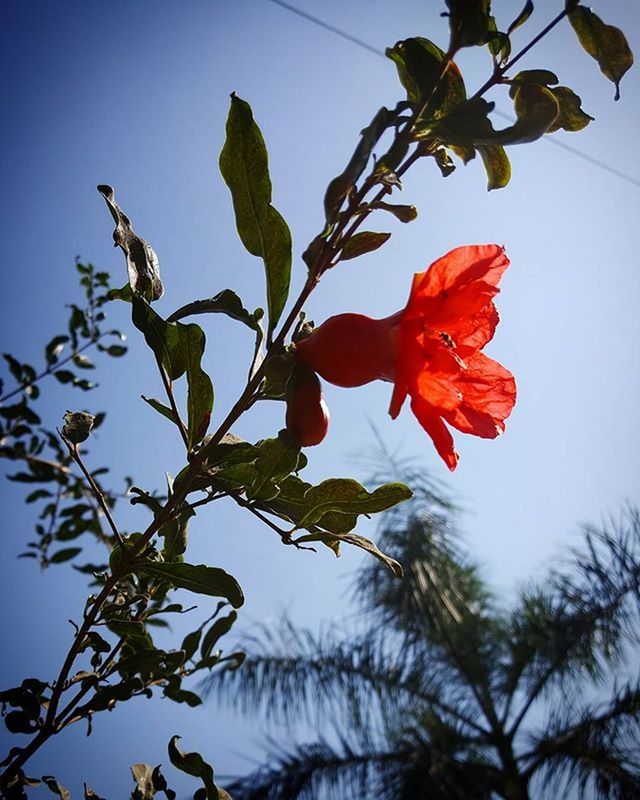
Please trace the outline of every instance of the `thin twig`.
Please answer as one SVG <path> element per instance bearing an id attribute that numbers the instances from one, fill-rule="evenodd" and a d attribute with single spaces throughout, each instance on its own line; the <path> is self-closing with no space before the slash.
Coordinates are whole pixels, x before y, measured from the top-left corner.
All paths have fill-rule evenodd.
<path id="1" fill-rule="evenodd" d="M 78 446 L 67 439 L 59 430 L 58 432 L 61 438 L 67 447 L 71 456 L 74 460 L 81 470 L 90 487 L 93 494 L 100 506 L 116 539 L 121 546 L 124 546 L 124 541 L 113 518 L 103 493 L 96 483 L 91 474 L 85 465 L 80 455 Z"/>
<path id="2" fill-rule="evenodd" d="M 180 416 L 173 391 L 171 382 L 160 359 L 156 355 L 156 360 L 168 400 L 170 404 L 172 412 L 175 418 L 175 422 L 179 429 L 184 443 L 187 450 L 189 450 L 189 441 L 188 432 Z"/>

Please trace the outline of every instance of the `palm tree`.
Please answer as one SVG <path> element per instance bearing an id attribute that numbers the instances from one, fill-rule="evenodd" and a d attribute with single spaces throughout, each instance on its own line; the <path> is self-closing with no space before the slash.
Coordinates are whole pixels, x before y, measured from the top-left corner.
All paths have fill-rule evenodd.
<path id="1" fill-rule="evenodd" d="M 413 501 L 387 513 L 382 524 L 379 546 L 403 564 L 406 576 L 400 581 L 377 562 L 370 563 L 358 576 L 354 589 L 363 612 L 360 632 L 341 638 L 297 631 L 286 620 L 276 634 L 266 628 L 245 644 L 249 654 L 241 670 L 212 674 L 206 691 L 248 713 L 261 712 L 276 722 L 294 723 L 304 719 L 324 734 L 313 744 L 285 747 L 271 743 L 270 763 L 227 787 L 235 800 L 315 800 L 324 796 L 345 800 L 371 798 L 379 800 L 521 800 L 566 797 L 572 786 L 580 797 L 626 800 L 640 797 L 640 679 L 624 673 L 638 653 L 638 613 L 640 601 L 640 513 L 628 509 L 617 524 L 584 531 L 586 546 L 543 582 L 525 587 L 508 609 L 498 602 L 473 562 L 465 555 L 453 526 L 454 510 L 440 490 L 421 475 L 402 464 L 402 480 L 417 488 Z"/>

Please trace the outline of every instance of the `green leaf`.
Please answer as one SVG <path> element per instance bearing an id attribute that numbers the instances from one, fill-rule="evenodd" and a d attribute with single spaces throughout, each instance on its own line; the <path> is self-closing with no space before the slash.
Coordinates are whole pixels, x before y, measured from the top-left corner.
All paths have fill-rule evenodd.
<path id="1" fill-rule="evenodd" d="M 552 133 L 560 129 L 571 132 L 579 131 L 585 128 L 594 118 L 582 110 L 581 103 L 581 98 L 568 87 L 560 86 L 551 88 L 559 106 L 559 113 L 555 121 L 546 133 Z"/>
<path id="2" fill-rule="evenodd" d="M 89 436 L 94 423 L 95 417 L 87 412 L 75 412 L 67 411 L 64 416 L 64 424 L 62 430 L 63 436 L 70 442 L 76 445 L 87 440 Z"/>
<path id="3" fill-rule="evenodd" d="M 285 478 L 297 468 L 300 455 L 300 446 L 294 436 L 288 431 L 283 429 L 279 432 L 277 437 L 263 440 L 257 444 L 258 450 L 258 456 L 255 462 L 256 477 L 251 488 L 251 495 L 260 495 L 269 484 L 276 483 Z"/>
<path id="4" fill-rule="evenodd" d="M 569 12 L 569 20 L 584 50 L 596 60 L 601 71 L 616 86 L 615 101 L 619 100 L 620 96 L 619 85 L 622 78 L 633 63 L 633 55 L 623 32 L 616 27 L 605 24 L 593 11 L 583 6 L 578 6 Z"/>
<path id="5" fill-rule="evenodd" d="M 227 634 L 237 619 L 237 613 L 233 611 L 226 616 L 214 621 L 212 625 L 203 638 L 200 650 L 201 658 L 206 659 L 210 656 L 213 649 L 216 644 L 221 637 Z"/>
<path id="6" fill-rule="evenodd" d="M 511 174 L 511 168 L 509 159 L 504 149 L 501 145 L 479 145 L 477 149 L 482 159 L 488 178 L 488 183 L 487 187 L 489 191 L 495 189 L 504 188 L 509 182 Z"/>
<path id="7" fill-rule="evenodd" d="M 252 313 L 245 309 L 239 296 L 231 290 L 227 289 L 210 298 L 194 301 L 183 306 L 168 317 L 167 322 L 175 322 L 192 315 L 211 313 L 221 313 L 243 323 L 254 331 L 258 332 L 262 330 L 260 323 L 261 313 L 256 312 Z"/>
<path id="8" fill-rule="evenodd" d="M 390 238 L 391 233 L 381 233 L 366 231 L 357 233 L 349 239 L 340 254 L 340 261 L 349 260 L 378 249 Z"/>
<path id="9" fill-rule="evenodd" d="M 268 168 L 268 157 L 263 137 L 253 118 L 250 105 L 233 94 L 226 126 L 226 140 L 220 156 L 220 169 L 225 182 L 231 191 L 238 233 L 243 244 L 250 254 L 261 257 L 265 265 L 269 319 L 269 331 L 273 330 L 281 315 L 288 297 L 292 256 L 292 244 L 290 231 L 284 219 L 271 204 L 272 188 Z"/>
<path id="10" fill-rule="evenodd" d="M 386 484 L 376 489 L 371 493 L 355 480 L 333 478 L 324 481 L 318 485 L 310 488 L 304 495 L 305 513 L 300 523 L 301 527 L 317 522 L 329 511 L 351 514 L 368 514 L 383 511 L 411 497 L 412 493 L 408 487 L 400 483 L 394 483 Z"/>
<path id="11" fill-rule="evenodd" d="M 189 448 L 200 442 L 207 432 L 211 416 L 214 398 L 213 385 L 210 378 L 201 366 L 201 361 L 205 347 L 205 335 L 202 329 L 196 324 L 183 325 L 178 323 L 179 331 L 186 362 L 186 370 L 188 389 L 187 399 L 188 421 L 187 427 Z"/>
<path id="12" fill-rule="evenodd" d="M 415 206 L 411 205 L 405 205 L 389 204 L 382 201 L 370 203 L 370 208 L 377 210 L 381 210 L 386 211 L 392 214 L 400 221 L 404 223 L 408 223 L 415 220 L 418 216 L 418 212 Z"/>
<path id="13" fill-rule="evenodd" d="M 172 409 L 153 398 L 148 398 L 141 394 L 142 399 L 147 403 L 155 410 L 163 416 L 175 424 L 178 424 Z"/>
<path id="14" fill-rule="evenodd" d="M 126 259 L 129 284 L 134 294 L 140 294 L 150 301 L 156 300 L 162 297 L 164 289 L 160 278 L 158 258 L 155 252 L 149 243 L 134 233 L 129 219 L 116 202 L 113 188 L 107 185 L 98 185 L 98 190 L 104 199 L 116 225 L 113 234 L 114 243 L 122 249 Z"/>
<path id="15" fill-rule="evenodd" d="M 508 27 L 507 31 L 507 35 L 511 35 L 515 30 L 525 24 L 531 15 L 534 9 L 534 5 L 532 0 L 527 0 L 522 10 L 514 20 Z"/>
<path id="16" fill-rule="evenodd" d="M 407 99 L 418 109 L 428 101 L 428 107 L 422 116 L 426 119 L 436 119 L 447 114 L 455 107 L 466 99 L 466 90 L 461 74 L 455 64 L 451 63 L 441 78 L 445 53 L 431 41 L 422 37 L 413 37 L 396 43 L 393 48 L 387 48 L 385 53 L 396 65 L 400 81 L 407 92 Z M 434 91 L 437 83 L 439 87 Z"/>
<path id="17" fill-rule="evenodd" d="M 499 144 L 516 144 L 534 141 L 546 133 L 553 124 L 559 113 L 559 105 L 552 91 L 546 87 L 534 84 L 530 85 L 525 84 L 516 90 L 514 101 L 514 107 L 517 117 L 516 122 L 510 127 L 498 132 Z"/>
<path id="18" fill-rule="evenodd" d="M 295 540 L 298 543 L 321 541 L 331 549 L 338 557 L 340 554 L 339 547 L 340 543 L 350 544 L 368 552 L 383 563 L 399 578 L 403 578 L 403 569 L 399 562 L 385 554 L 371 541 L 365 537 L 352 533 L 348 533 L 337 536 L 331 534 L 315 533 L 302 536 Z"/>
<path id="19" fill-rule="evenodd" d="M 485 44 L 491 31 L 492 18 L 490 14 L 490 0 L 446 0 L 446 4 L 449 11 L 450 39 L 452 48 L 456 50 L 463 47 Z"/>
<path id="20" fill-rule="evenodd" d="M 107 298 L 111 301 L 116 300 L 120 300 L 126 302 L 131 302 L 133 297 L 133 293 L 130 285 L 127 282 L 122 288 L 118 289 L 111 289 L 107 294 Z"/>
<path id="21" fill-rule="evenodd" d="M 181 588 L 199 594 L 210 596 L 226 598 L 234 608 L 238 608 L 244 604 L 244 598 L 241 587 L 233 577 L 220 568 L 209 567 L 205 565 L 194 565 L 183 563 L 139 562 L 135 568 L 137 572 L 172 583 L 175 588 Z"/>
<path id="22" fill-rule="evenodd" d="M 214 780 L 214 772 L 212 767 L 206 763 L 200 754 L 195 752 L 187 753 L 180 750 L 177 745 L 177 741 L 181 738 L 178 736 L 173 736 L 170 741 L 168 747 L 168 753 L 172 765 L 181 771 L 185 773 L 201 779 L 206 789 L 206 795 L 208 800 L 224 800 L 217 787 Z"/>
<path id="23" fill-rule="evenodd" d="M 139 295 L 134 295 L 132 301 L 132 320 L 136 328 L 142 332 L 148 345 L 152 350 L 166 371 L 170 380 L 174 380 L 182 376 L 187 368 L 184 342 L 177 324 L 167 322 L 155 312 L 147 301 Z"/>
<path id="24" fill-rule="evenodd" d="M 48 559 L 50 563 L 59 564 L 71 560 L 81 552 L 83 548 L 76 547 L 71 548 L 65 548 L 56 552 Z"/>
<path id="25" fill-rule="evenodd" d="M 328 225 L 332 223 L 341 207 L 344 200 L 355 185 L 366 168 L 375 146 L 384 132 L 397 118 L 399 114 L 399 107 L 392 112 L 383 106 L 376 114 L 369 125 L 360 132 L 360 140 L 345 170 L 330 182 L 326 191 L 324 201 L 325 218 Z"/>

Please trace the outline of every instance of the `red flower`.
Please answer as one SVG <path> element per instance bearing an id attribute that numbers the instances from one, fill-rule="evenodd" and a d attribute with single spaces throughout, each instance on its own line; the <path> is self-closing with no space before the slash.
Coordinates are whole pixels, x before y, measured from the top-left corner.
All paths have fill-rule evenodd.
<path id="1" fill-rule="evenodd" d="M 416 274 L 407 306 L 392 316 L 378 320 L 355 314 L 343 314 L 329 318 L 307 338 L 297 343 L 298 358 L 331 383 L 345 387 L 355 387 L 377 379 L 395 382 L 389 412 L 393 419 L 397 416 L 407 396 L 411 397 L 411 408 L 421 425 L 432 439 L 438 452 L 450 469 L 455 469 L 459 458 L 446 423 L 463 432 L 492 439 L 504 431 L 504 422 L 513 408 L 516 397 L 515 381 L 510 372 L 480 352 L 493 336 L 500 317 L 492 299 L 499 291 L 497 284 L 510 263 L 502 247 L 495 245 L 476 245 L 456 248 L 432 264 L 425 272 Z"/>

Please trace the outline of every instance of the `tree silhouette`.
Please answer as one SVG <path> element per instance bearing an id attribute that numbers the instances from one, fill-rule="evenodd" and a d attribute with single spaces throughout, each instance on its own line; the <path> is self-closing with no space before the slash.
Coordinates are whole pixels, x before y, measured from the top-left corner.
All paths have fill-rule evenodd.
<path id="1" fill-rule="evenodd" d="M 524 587 L 509 606 L 499 601 L 461 545 L 453 523 L 455 509 L 437 485 L 406 463 L 392 465 L 415 491 L 415 500 L 385 514 L 379 544 L 405 567 L 405 579 L 399 580 L 376 561 L 362 570 L 354 583 L 365 627 L 356 634 L 339 639 L 333 633 L 316 636 L 295 629 L 286 619 L 276 635 L 265 627 L 247 643 L 248 657 L 242 669 L 211 675 L 206 684 L 208 693 L 249 713 L 261 712 L 274 721 L 289 723 L 305 719 L 317 728 L 320 737 L 312 744 L 283 746 L 270 741 L 270 763 L 227 787 L 237 800 L 316 798 L 327 789 L 329 797 L 432 800 L 558 797 L 572 786 L 597 798 L 631 799 L 640 796 L 640 680 L 625 673 L 638 647 L 638 602 L 640 598 L 640 513 L 627 508 L 616 523 L 584 530 L 585 545 L 543 581 Z"/>

